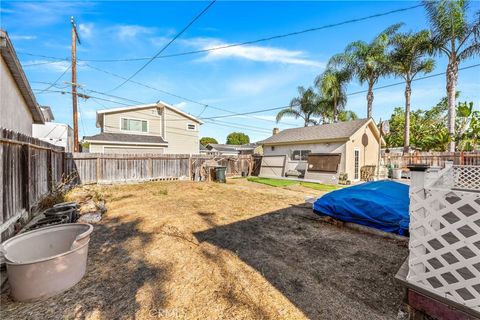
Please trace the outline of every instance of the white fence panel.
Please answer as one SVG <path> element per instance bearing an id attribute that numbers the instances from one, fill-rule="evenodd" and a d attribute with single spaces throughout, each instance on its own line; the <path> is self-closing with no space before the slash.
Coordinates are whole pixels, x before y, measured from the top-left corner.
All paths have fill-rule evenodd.
<path id="1" fill-rule="evenodd" d="M 480 311 L 480 191 L 478 187 L 479 181 L 476 176 L 480 171 L 478 166 L 454 166 L 440 172 L 439 177 L 432 184 L 425 186 L 412 186 L 410 190 L 410 212 L 409 273 L 406 280 L 439 295 L 466 306 L 476 311 Z M 430 180 L 427 173 L 426 181 Z"/>

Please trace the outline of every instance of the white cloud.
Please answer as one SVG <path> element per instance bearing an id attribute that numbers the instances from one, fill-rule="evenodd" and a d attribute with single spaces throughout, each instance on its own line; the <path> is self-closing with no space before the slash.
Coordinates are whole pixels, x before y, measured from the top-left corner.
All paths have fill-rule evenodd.
<path id="1" fill-rule="evenodd" d="M 174 105 L 174 106 L 179 109 L 183 109 L 188 106 L 187 102 L 183 101 L 181 102 Z"/>
<path id="2" fill-rule="evenodd" d="M 308 59 L 303 51 L 282 49 L 278 48 L 248 45 L 246 46 L 239 46 L 210 51 L 206 53 L 206 56 L 201 60 L 208 61 L 230 58 L 239 58 L 253 61 L 264 62 L 272 62 L 288 64 L 292 64 L 310 66 L 323 68 L 325 64 L 321 62 Z M 228 46 L 229 44 L 217 39 L 205 38 L 196 38 L 194 39 L 184 40 L 184 43 L 188 44 L 202 50 L 218 47 Z"/>
<path id="3" fill-rule="evenodd" d="M 155 30 L 156 29 L 147 27 L 136 25 L 121 25 L 116 27 L 117 35 L 121 40 L 127 40 L 133 38 L 134 38 L 139 35 L 146 35 L 151 34 L 155 32 Z"/>
<path id="4" fill-rule="evenodd" d="M 81 116 L 84 120 L 89 119 L 96 119 L 96 111 L 94 110 L 82 110 L 79 112 L 80 118 Z"/>
<path id="5" fill-rule="evenodd" d="M 10 39 L 15 40 L 32 40 L 37 39 L 37 37 L 33 35 L 9 35 Z"/>
<path id="6" fill-rule="evenodd" d="M 92 37 L 93 33 L 94 26 L 93 23 L 80 23 L 78 27 L 80 28 L 78 28 L 80 39 L 84 38 L 88 38 L 87 39 Z"/>
<path id="7" fill-rule="evenodd" d="M 54 72 L 63 72 L 68 68 L 70 67 L 70 62 L 68 61 L 61 61 L 41 60 L 29 60 L 31 61 L 26 61 L 22 63 L 23 67 L 28 67 L 38 69 Z M 82 61 L 77 61 L 77 70 L 82 69 L 82 70 L 86 68 L 86 67 Z"/>

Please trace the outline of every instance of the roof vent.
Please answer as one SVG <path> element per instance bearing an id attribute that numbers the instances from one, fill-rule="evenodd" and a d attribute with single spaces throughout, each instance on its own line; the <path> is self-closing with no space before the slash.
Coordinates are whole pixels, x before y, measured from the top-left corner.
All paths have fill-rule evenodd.
<path id="1" fill-rule="evenodd" d="M 279 133 L 280 131 L 280 129 L 278 128 L 273 128 L 272 135 L 275 135 Z"/>

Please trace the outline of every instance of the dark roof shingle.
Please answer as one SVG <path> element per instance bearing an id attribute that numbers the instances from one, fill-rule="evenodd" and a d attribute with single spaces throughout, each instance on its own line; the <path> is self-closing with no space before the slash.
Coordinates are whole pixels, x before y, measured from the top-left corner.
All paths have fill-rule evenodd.
<path id="1" fill-rule="evenodd" d="M 103 132 L 93 136 L 85 136 L 83 140 L 94 141 L 120 142 L 131 143 L 146 143 L 163 144 L 168 143 L 160 136 L 144 135 L 134 134 L 112 133 L 107 133 Z"/>
<path id="2" fill-rule="evenodd" d="M 369 119 L 360 119 L 358 120 L 313 126 L 297 128 L 287 129 L 280 131 L 279 133 L 259 142 L 259 144 L 270 144 L 290 142 L 312 141 L 317 140 L 330 140 L 348 138 L 369 121 Z"/>

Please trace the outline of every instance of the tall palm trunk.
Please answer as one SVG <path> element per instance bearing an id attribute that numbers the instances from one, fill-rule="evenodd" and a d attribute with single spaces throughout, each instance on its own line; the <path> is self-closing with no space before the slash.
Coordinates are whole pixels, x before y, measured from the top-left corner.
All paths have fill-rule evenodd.
<path id="1" fill-rule="evenodd" d="M 374 97 L 373 92 L 373 82 L 369 82 L 368 84 L 367 103 L 367 118 L 372 118 L 372 106 Z"/>
<path id="2" fill-rule="evenodd" d="M 334 95 L 333 102 L 333 121 L 334 123 L 338 122 L 338 111 L 337 100 L 335 96 Z"/>
<path id="3" fill-rule="evenodd" d="M 447 86 L 446 84 L 448 103 L 448 129 L 450 136 L 452 140 L 449 144 L 448 152 L 455 152 L 455 142 L 454 138 L 455 132 L 456 106 L 456 86 L 458 78 L 458 63 L 455 56 L 449 58 L 449 63 L 447 69 L 446 78 Z"/>
<path id="4" fill-rule="evenodd" d="M 405 95 L 405 119 L 404 140 L 404 148 L 403 152 L 406 153 L 410 152 L 409 151 L 410 145 L 410 113 L 411 91 L 411 80 L 408 76 L 406 80 Z"/>

